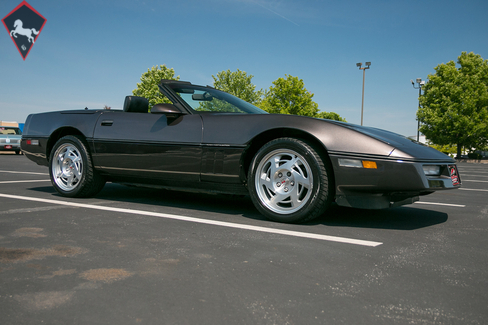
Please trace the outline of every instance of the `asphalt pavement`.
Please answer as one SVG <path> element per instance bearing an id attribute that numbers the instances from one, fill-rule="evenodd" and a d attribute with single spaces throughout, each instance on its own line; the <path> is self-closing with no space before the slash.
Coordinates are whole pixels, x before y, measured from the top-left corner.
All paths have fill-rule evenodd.
<path id="1" fill-rule="evenodd" d="M 411 205 L 385 210 L 360 210 L 335 206 L 317 221 L 303 225 L 290 225 L 266 221 L 254 208 L 249 198 L 220 195 L 197 194 L 130 187 L 108 183 L 98 196 L 86 199 L 70 199 L 59 196 L 50 184 L 47 167 L 38 166 L 23 156 L 0 154 L 0 324 L 331 324 L 488 324 L 488 164 L 458 164 L 463 186 L 458 190 L 436 192 Z"/>

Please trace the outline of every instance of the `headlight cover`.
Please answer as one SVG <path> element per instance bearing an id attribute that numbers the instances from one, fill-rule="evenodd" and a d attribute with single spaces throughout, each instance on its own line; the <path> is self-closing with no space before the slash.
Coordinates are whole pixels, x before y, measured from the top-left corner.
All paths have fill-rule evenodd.
<path id="1" fill-rule="evenodd" d="M 425 175 L 428 176 L 440 176 L 441 170 L 441 166 L 439 165 L 423 165 L 423 170 Z"/>

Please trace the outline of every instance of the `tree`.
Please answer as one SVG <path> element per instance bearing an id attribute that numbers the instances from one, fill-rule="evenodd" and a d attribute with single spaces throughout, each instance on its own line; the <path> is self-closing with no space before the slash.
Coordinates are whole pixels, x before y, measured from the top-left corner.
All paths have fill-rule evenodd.
<path id="1" fill-rule="evenodd" d="M 455 145 L 442 145 L 444 146 L 434 144 L 430 142 L 426 143 L 431 147 L 452 157 L 454 157 L 454 155 L 457 151 L 457 149 Z"/>
<path id="2" fill-rule="evenodd" d="M 286 74 L 286 79 L 280 78 L 274 81 L 272 86 L 264 93 L 264 98 L 260 104 L 260 108 L 270 113 L 291 114 L 330 119 L 347 122 L 341 117 L 337 113 L 331 112 L 319 112 L 318 104 L 312 100 L 314 94 L 310 93 L 304 86 L 303 80 Z"/>
<path id="3" fill-rule="evenodd" d="M 143 97 L 149 100 L 150 107 L 158 103 L 171 103 L 168 99 L 160 93 L 158 85 L 162 79 L 179 80 L 180 76 L 174 77 L 174 68 L 168 69 L 165 64 L 159 66 L 154 66 L 146 72 L 142 74 L 141 79 L 140 77 L 141 82 L 137 84 L 137 88 L 132 91 L 133 95 Z"/>
<path id="4" fill-rule="evenodd" d="M 477 149 L 486 146 L 488 139 L 488 62 L 479 55 L 472 53 L 462 52 L 457 62 L 461 67 L 457 68 L 455 62 L 451 61 L 446 64 L 439 64 L 435 69 L 435 74 L 429 74 L 428 81 L 424 87 L 424 93 L 419 99 L 421 107 L 417 113 L 417 117 L 422 124 L 420 130 L 433 144 L 442 145 L 456 144 L 458 157 L 463 147 L 470 149 L 473 148 Z"/>
<path id="5" fill-rule="evenodd" d="M 229 70 L 218 72 L 217 76 L 211 75 L 214 80 L 214 88 L 224 91 L 252 104 L 258 105 L 261 100 L 263 94 L 263 90 L 255 91 L 256 86 L 250 82 L 254 75 L 249 75 L 244 71 L 240 71 L 238 68 L 236 72 L 232 72 L 228 69 Z"/>
<path id="6" fill-rule="evenodd" d="M 326 119 L 339 121 L 343 122 L 347 122 L 345 118 L 343 118 L 338 114 L 334 112 L 328 112 L 322 111 L 324 112 L 319 112 L 317 115 L 318 118 L 321 118 Z"/>
<path id="7" fill-rule="evenodd" d="M 319 111 L 318 106 L 319 105 L 312 100 L 313 95 L 305 88 L 303 80 L 286 74 L 286 79 L 282 78 L 273 81 L 273 85 L 265 92 L 263 101 L 262 101 L 259 107 L 270 113 L 301 115 L 315 117 Z"/>

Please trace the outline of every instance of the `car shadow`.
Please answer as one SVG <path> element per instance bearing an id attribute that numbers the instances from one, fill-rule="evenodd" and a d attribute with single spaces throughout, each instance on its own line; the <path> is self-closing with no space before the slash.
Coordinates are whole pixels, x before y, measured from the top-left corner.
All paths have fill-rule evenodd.
<path id="1" fill-rule="evenodd" d="M 84 201 L 88 204 L 95 200 L 103 200 L 181 209 L 238 216 L 257 221 L 269 221 L 256 210 L 248 196 L 238 196 L 219 194 L 196 193 L 126 186 L 118 184 L 108 183 L 98 195 L 92 198 L 84 199 L 70 199 L 76 202 Z M 373 228 L 377 229 L 412 230 L 444 223 L 448 220 L 448 215 L 442 212 L 415 207 L 413 205 L 381 210 L 371 210 L 357 209 L 338 206 L 334 203 L 323 215 L 309 223 L 301 224 L 305 226 L 323 225 L 333 227 Z M 30 188 L 29 190 L 40 192 L 50 193 L 54 196 L 66 199 L 60 195 L 51 186 Z"/>
<path id="2" fill-rule="evenodd" d="M 90 204 L 91 202 L 103 200 L 156 206 L 181 209 L 186 209 L 205 212 L 243 216 L 245 214 L 247 219 L 266 220 L 254 207 L 249 197 L 236 195 L 214 194 L 167 190 L 155 188 L 128 186 L 112 183 L 107 183 L 101 192 L 94 197 L 88 198 L 72 198 L 73 202 Z M 57 193 L 52 186 L 46 186 L 42 187 L 33 187 L 28 190 L 39 192 L 50 193 L 55 197 L 66 200 L 68 199 Z M 163 212 L 172 213 L 167 211 Z"/>
<path id="3" fill-rule="evenodd" d="M 342 227 L 367 228 L 401 230 L 411 230 L 428 227 L 438 224 L 445 223 L 448 219 L 448 214 L 442 212 L 420 208 L 410 205 L 387 209 L 375 210 L 357 209 L 338 206 L 334 203 L 329 210 L 323 215 L 309 224 L 311 225 L 322 224 L 327 226 Z"/>

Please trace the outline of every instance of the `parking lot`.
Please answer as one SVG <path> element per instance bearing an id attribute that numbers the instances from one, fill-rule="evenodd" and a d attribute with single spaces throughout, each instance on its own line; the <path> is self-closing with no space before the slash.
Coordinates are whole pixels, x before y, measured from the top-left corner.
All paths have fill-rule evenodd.
<path id="1" fill-rule="evenodd" d="M 335 206 L 324 216 L 310 224 L 292 225 L 269 222 L 256 211 L 249 198 L 144 189 L 109 183 L 96 198 L 70 199 L 59 196 L 50 184 L 47 168 L 36 165 L 23 156 L 0 154 L 0 324 L 367 324 L 488 324 L 488 164 L 458 163 L 463 185 L 462 189 L 435 193 L 414 204 L 386 210 L 359 210 Z"/>

